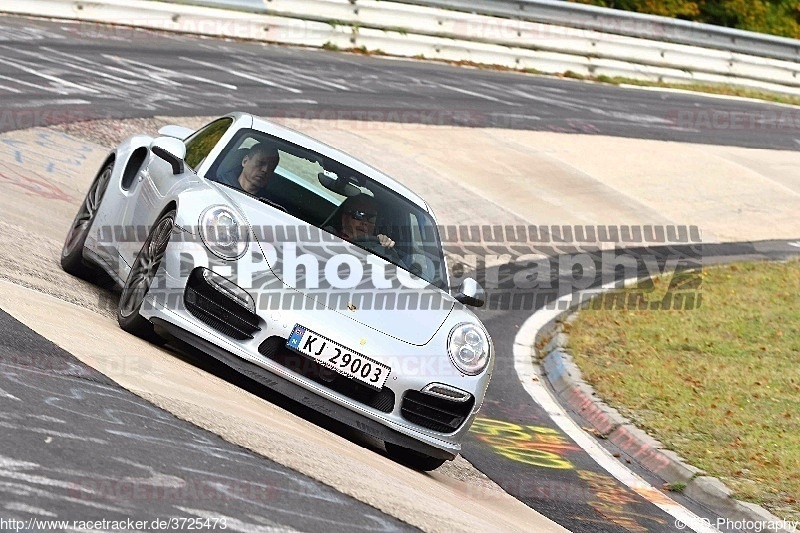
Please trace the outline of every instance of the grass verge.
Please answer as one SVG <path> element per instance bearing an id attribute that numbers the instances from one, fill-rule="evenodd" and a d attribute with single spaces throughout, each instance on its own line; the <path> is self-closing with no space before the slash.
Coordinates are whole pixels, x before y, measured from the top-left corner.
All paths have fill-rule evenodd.
<path id="1" fill-rule="evenodd" d="M 585 80 L 616 85 L 629 85 L 633 86 L 675 89 L 711 94 L 740 97 L 791 105 L 800 106 L 800 96 L 755 89 L 736 85 L 704 83 L 673 83 L 650 81 L 624 77 L 594 76 L 584 76 L 567 70 L 562 76 L 567 78 Z"/>
<path id="2" fill-rule="evenodd" d="M 786 520 L 800 520 L 800 260 L 786 263 L 744 263 L 704 270 L 702 274 L 702 307 L 687 311 L 584 310 L 569 328 L 569 347 L 586 380 L 594 386 L 601 397 L 631 420 L 694 465 L 721 479 L 736 492 L 736 498 L 759 503 Z"/>

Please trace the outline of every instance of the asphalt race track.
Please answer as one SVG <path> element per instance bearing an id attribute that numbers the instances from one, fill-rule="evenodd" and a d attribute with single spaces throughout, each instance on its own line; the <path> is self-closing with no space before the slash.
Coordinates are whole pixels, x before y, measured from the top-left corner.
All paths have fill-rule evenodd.
<path id="1" fill-rule="evenodd" d="M 410 527 L 330 488 L 182 421 L 123 389 L 0 310 L 0 449 L 0 484 L 5 520 L 23 520 L 30 531 L 44 528 L 27 522 L 32 517 L 40 519 L 72 517 L 84 520 L 151 520 L 172 517 L 201 520 L 210 517 L 224 518 L 230 530 L 268 529 L 352 531 L 404 531 Z"/>
<path id="2" fill-rule="evenodd" d="M 417 122 L 593 134 L 750 147 L 797 150 L 800 145 L 800 116 L 788 108 L 693 95 L 625 89 L 567 80 L 452 67 L 440 64 L 388 59 L 161 34 L 128 28 L 79 23 L 35 21 L 5 17 L 0 32 L 0 93 L 4 113 L 0 120 L 0 132 L 55 121 L 129 117 L 215 115 L 236 109 L 270 117 L 297 116 L 310 119 L 342 117 L 363 120 Z M 39 109 L 38 116 L 23 112 Z"/>
<path id="3" fill-rule="evenodd" d="M 162 116 L 216 115 L 236 109 L 271 117 L 334 118 L 411 122 L 579 133 L 760 148 L 798 150 L 800 133 L 793 124 L 763 125 L 763 131 L 703 127 L 695 118 L 702 115 L 780 116 L 784 107 L 675 93 L 639 91 L 564 80 L 319 51 L 202 39 L 83 24 L 4 17 L 0 19 L 0 132 L 76 120 Z M 228 517 L 241 531 L 283 526 L 300 530 L 404 530 L 410 526 L 319 483 L 180 420 L 128 392 L 0 311 L 0 422 L 0 492 L 8 517 L 47 516 L 158 517 Z M 464 446 L 463 456 L 516 498 L 573 532 L 674 531 L 674 518 L 620 484 L 566 437 L 523 389 L 513 366 L 512 345 L 516 331 L 536 307 L 479 311 L 494 340 L 498 360 L 479 423 Z M 783 240 L 699 246 L 691 251 L 704 264 L 731 260 L 782 259 L 798 255 L 800 250 Z M 222 367 L 195 359 L 192 363 L 258 395 L 258 387 Z M 516 432 L 527 434 L 527 444 L 518 450 L 500 449 L 487 436 L 501 436 Z M 676 250 L 654 248 L 627 251 L 663 262 Z M 286 408 L 342 435 L 347 432 L 294 405 Z M 702 517 L 715 518 L 714 513 L 678 495 L 669 496 Z M 664 482 L 632 461 L 628 466 L 658 489 Z M 476 275 L 504 280 L 514 273 L 488 269 Z M 61 447 L 51 452 L 44 435 L 56 435 Z M 143 498 L 125 498 L 126 489 L 141 487 Z M 191 498 L 190 490 L 209 491 L 216 497 Z M 687 109 L 696 111 L 692 119 L 679 115 Z M 553 261 L 565 250 L 553 249 Z M 101 489 L 105 498 L 90 497 Z"/>

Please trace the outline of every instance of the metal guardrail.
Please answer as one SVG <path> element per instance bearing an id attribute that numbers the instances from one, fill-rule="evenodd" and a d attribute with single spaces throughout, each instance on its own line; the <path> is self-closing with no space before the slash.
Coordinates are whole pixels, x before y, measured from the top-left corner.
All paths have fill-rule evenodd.
<path id="1" fill-rule="evenodd" d="M 504 66 L 513 69 L 556 74 L 570 72 L 583 76 L 631 78 L 659 82 L 686 83 L 729 83 L 780 93 L 800 94 L 800 62 L 710 48 L 557 25 L 506 17 L 482 15 L 413 4 L 408 1 L 360 0 L 177 0 L 168 1 L 135 0 L 2 0 L 0 12 L 24 13 L 201 34 L 259 40 L 286 44 L 382 52 L 391 55 Z M 516 0 L 519 5 L 545 2 L 572 5 L 551 0 Z M 487 4 L 503 4 L 509 0 L 477 0 Z M 428 3 L 441 2 L 455 3 L 467 0 L 423 0 Z M 767 37 L 770 42 L 776 39 L 800 46 L 796 41 Z"/>
<path id="2" fill-rule="evenodd" d="M 564 0 L 394 0 L 394 3 L 414 5 L 482 15 L 549 24 L 604 33 L 727 51 L 762 57 L 793 61 L 800 61 L 800 40 L 687 21 L 575 3 Z M 260 13 L 275 13 L 269 6 L 273 1 L 251 0 L 172 0 L 173 3 L 189 4 L 231 8 Z M 348 0 L 354 9 L 358 7 L 358 0 Z"/>
<path id="3" fill-rule="evenodd" d="M 764 57 L 794 61 L 800 59 L 800 41 L 792 39 L 712 25 L 575 3 L 562 0 L 398 0 L 404 3 L 450 10 L 531 21 L 633 37 L 723 50 Z"/>

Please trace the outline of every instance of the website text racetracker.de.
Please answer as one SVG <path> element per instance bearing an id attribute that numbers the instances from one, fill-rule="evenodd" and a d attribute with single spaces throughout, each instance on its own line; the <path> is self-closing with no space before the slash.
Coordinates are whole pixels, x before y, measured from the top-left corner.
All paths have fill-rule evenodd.
<path id="1" fill-rule="evenodd" d="M 0 531 L 59 531 L 66 530 L 99 531 L 182 530 L 225 530 L 228 526 L 226 518 L 169 517 L 149 520 L 135 520 L 131 519 L 113 520 L 104 519 L 96 520 L 44 520 L 37 518 L 31 518 L 23 520 L 0 518 Z"/>

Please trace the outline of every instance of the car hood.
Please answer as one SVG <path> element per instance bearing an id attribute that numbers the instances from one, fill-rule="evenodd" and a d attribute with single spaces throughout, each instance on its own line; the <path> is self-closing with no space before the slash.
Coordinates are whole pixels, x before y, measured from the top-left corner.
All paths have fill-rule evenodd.
<path id="1" fill-rule="evenodd" d="M 242 193 L 220 186 L 223 192 L 245 217 L 255 239 L 254 243 L 272 273 L 284 286 L 261 286 L 273 296 L 281 290 L 287 298 L 280 308 L 287 309 L 286 305 L 297 306 L 297 293 L 312 301 L 314 309 L 327 308 L 372 329 L 413 345 L 425 345 L 430 341 L 453 310 L 455 301 L 449 294 L 366 250 Z"/>

